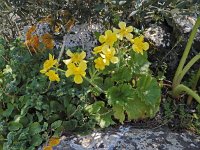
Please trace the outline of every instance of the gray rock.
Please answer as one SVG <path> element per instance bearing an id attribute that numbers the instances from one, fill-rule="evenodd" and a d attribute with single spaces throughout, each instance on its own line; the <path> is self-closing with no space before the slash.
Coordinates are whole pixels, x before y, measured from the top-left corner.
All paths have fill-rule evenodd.
<path id="1" fill-rule="evenodd" d="M 145 29 L 144 34 L 145 38 L 146 38 L 153 43 L 155 47 L 161 47 L 166 48 L 170 47 L 171 41 L 171 34 L 165 29 L 167 28 L 162 25 L 152 24 L 150 24 L 148 28 Z"/>
<path id="2" fill-rule="evenodd" d="M 129 126 L 122 126 L 118 128 L 109 128 L 103 131 L 100 130 L 94 131 L 90 134 L 86 136 L 81 136 L 79 135 L 70 137 L 66 137 L 61 140 L 61 143 L 53 148 L 55 150 L 111 150 L 199 150 L 200 148 L 200 136 L 198 136 L 194 134 L 189 132 L 179 133 L 173 132 L 167 129 L 138 129 L 132 128 Z"/>

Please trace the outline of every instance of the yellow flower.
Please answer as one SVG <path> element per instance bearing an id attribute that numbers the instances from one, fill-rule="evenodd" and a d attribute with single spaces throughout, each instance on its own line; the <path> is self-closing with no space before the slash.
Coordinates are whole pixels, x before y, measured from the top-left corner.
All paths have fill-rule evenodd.
<path id="1" fill-rule="evenodd" d="M 85 57 L 86 57 L 86 53 L 83 51 L 80 53 L 73 53 L 69 50 L 67 50 L 67 55 L 71 57 L 70 59 L 64 60 L 62 61 L 67 65 L 71 63 L 77 63 L 75 64 L 82 62 Z"/>
<path id="2" fill-rule="evenodd" d="M 143 50 L 145 50 L 145 51 L 149 49 L 149 44 L 146 42 L 144 42 L 144 36 L 142 35 L 140 36 L 135 38 L 130 41 L 133 43 L 132 47 L 135 52 L 140 53 L 143 55 Z"/>
<path id="3" fill-rule="evenodd" d="M 57 59 L 54 60 L 54 55 L 53 57 L 50 53 L 49 55 L 49 59 L 45 61 L 43 65 L 43 69 L 39 71 L 42 73 L 45 73 L 51 68 L 55 65 L 57 64 L 55 63 L 58 63 Z"/>
<path id="4" fill-rule="evenodd" d="M 48 145 L 51 146 L 55 146 L 59 144 L 60 143 L 60 139 L 59 138 L 51 137 L 49 140 Z"/>
<path id="5" fill-rule="evenodd" d="M 44 74 L 47 76 L 48 76 L 50 81 L 55 81 L 59 82 L 60 80 L 59 76 L 57 75 L 59 74 L 55 74 L 57 73 L 53 70 L 50 70 Z"/>
<path id="6" fill-rule="evenodd" d="M 115 33 L 114 34 L 111 30 L 107 30 L 106 32 L 105 30 L 105 35 L 100 35 L 99 40 L 99 42 L 103 44 L 103 43 L 110 46 L 113 46 L 114 42 L 118 41 L 117 40 L 117 37 Z"/>
<path id="7" fill-rule="evenodd" d="M 53 49 L 54 47 L 54 41 L 52 35 L 51 35 L 47 33 L 46 33 L 41 36 L 42 40 L 42 42 L 45 46 L 47 49 Z"/>
<path id="8" fill-rule="evenodd" d="M 67 65 L 68 69 L 65 74 L 67 78 L 68 77 L 72 75 L 74 75 L 74 79 L 75 83 L 80 84 L 83 82 L 83 78 L 81 77 L 85 77 L 86 73 L 85 71 L 87 68 L 87 66 L 86 61 L 81 61 L 77 67 L 74 63 L 71 63 Z"/>
<path id="9" fill-rule="evenodd" d="M 98 53 L 102 52 L 102 50 L 103 46 L 106 46 L 104 45 L 99 45 L 101 46 L 94 47 L 93 52 L 94 54 L 98 54 Z"/>
<path id="10" fill-rule="evenodd" d="M 94 60 L 95 64 L 95 68 L 97 69 L 104 70 L 105 68 L 105 64 L 102 58 L 100 57 L 98 57 L 98 58 Z"/>
<path id="11" fill-rule="evenodd" d="M 119 22 L 119 24 L 118 24 L 120 29 L 116 29 L 116 28 L 113 29 L 114 33 L 118 34 L 117 35 L 117 39 L 118 37 L 121 41 L 123 38 L 124 37 L 125 37 L 129 40 L 133 38 L 133 35 L 130 33 L 133 31 L 133 27 L 132 26 L 126 27 L 126 23 L 124 22 Z"/>
<path id="12" fill-rule="evenodd" d="M 100 54 L 103 59 L 103 63 L 104 61 L 105 65 L 109 65 L 111 61 L 112 64 L 113 63 L 117 63 L 119 61 L 118 57 L 116 57 L 114 56 L 116 52 L 114 48 L 112 47 L 110 48 L 107 46 L 102 49 L 102 53 Z"/>

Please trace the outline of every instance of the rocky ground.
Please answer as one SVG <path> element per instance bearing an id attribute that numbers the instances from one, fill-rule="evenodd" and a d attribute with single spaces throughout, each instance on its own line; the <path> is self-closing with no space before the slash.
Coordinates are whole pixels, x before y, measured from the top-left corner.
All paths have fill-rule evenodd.
<path id="1" fill-rule="evenodd" d="M 109 128 L 103 131 L 99 130 L 94 131 L 88 135 L 84 136 L 76 135 L 68 137 L 63 136 L 59 145 L 56 146 L 52 149 L 57 150 L 200 150 L 200 136 L 198 136 L 189 132 L 179 133 L 173 132 L 168 129 L 164 128 L 154 129 L 137 129 L 130 126 L 121 126 L 118 128 Z"/>

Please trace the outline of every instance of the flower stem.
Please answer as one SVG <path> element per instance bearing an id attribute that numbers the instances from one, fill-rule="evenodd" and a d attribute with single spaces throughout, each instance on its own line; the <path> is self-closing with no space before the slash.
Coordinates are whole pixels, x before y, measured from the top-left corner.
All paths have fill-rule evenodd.
<path id="1" fill-rule="evenodd" d="M 86 80 L 100 92 L 100 93 L 104 93 L 104 91 L 98 86 L 88 78 L 86 77 L 83 78 Z"/>
<path id="2" fill-rule="evenodd" d="M 196 92 L 186 86 L 182 84 L 180 84 L 176 86 L 174 90 L 174 95 L 177 97 L 181 92 L 185 92 L 189 95 L 190 95 L 195 99 L 196 99 L 199 104 L 200 102 L 200 96 L 196 93 L 194 93 Z"/>

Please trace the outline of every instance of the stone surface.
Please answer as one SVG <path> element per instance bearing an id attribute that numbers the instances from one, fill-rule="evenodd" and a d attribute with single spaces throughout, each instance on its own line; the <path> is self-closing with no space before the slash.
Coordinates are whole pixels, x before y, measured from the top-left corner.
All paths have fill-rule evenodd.
<path id="1" fill-rule="evenodd" d="M 65 137 L 63 136 L 61 141 L 59 145 L 56 146 L 52 149 L 57 150 L 200 150 L 200 136 L 195 135 L 189 132 L 179 133 L 173 132 L 167 129 L 136 129 L 129 126 L 121 126 L 118 128 L 109 128 L 103 131 L 94 131 L 90 134 L 86 136 L 82 136 L 76 135 L 78 136 Z"/>

